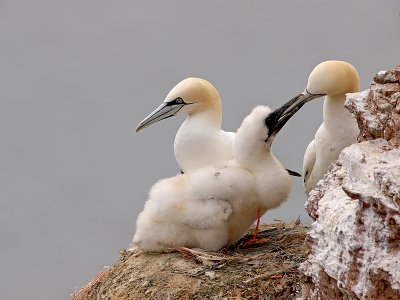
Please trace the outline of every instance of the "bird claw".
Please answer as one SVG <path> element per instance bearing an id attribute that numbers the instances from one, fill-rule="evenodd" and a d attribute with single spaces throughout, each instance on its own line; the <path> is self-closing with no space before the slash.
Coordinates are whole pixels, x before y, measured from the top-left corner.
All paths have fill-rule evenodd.
<path id="1" fill-rule="evenodd" d="M 252 237 L 250 240 L 242 244 L 242 247 L 249 247 L 253 245 L 265 244 L 266 243 L 270 241 L 270 239 L 268 238 L 257 239 L 257 235 L 259 230 L 260 218 L 261 218 L 260 211 L 260 209 L 261 211 L 260 206 L 257 211 L 257 221 L 253 236 Z"/>
<path id="2" fill-rule="evenodd" d="M 252 239 L 246 242 L 241 246 L 244 247 L 250 247 L 254 245 L 260 245 L 268 243 L 271 241 L 269 238 L 263 238 L 261 239 Z"/>

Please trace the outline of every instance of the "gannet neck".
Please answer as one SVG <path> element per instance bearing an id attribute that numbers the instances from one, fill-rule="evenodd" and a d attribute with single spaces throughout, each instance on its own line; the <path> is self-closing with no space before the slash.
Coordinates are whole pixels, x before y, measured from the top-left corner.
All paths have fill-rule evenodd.
<path id="1" fill-rule="evenodd" d="M 351 113 L 344 106 L 344 104 L 346 99 L 344 94 L 340 94 L 338 95 L 327 95 L 325 98 L 323 108 L 323 117 L 324 123 L 328 128 L 332 128 L 334 131 L 337 126 L 349 126 L 349 124 L 356 124 L 355 120 Z"/>
<path id="2" fill-rule="evenodd" d="M 238 163 L 243 167 L 252 169 L 267 161 L 270 157 L 270 143 L 265 142 L 269 135 L 269 130 L 265 123 L 266 117 L 271 114 L 271 108 L 264 106 L 257 106 L 252 111 L 243 121 L 240 127 L 237 131 L 233 143 L 233 156 Z"/>
<path id="3" fill-rule="evenodd" d="M 188 116 L 179 129 L 176 135 L 174 145 L 174 151 L 175 157 L 179 165 L 184 172 L 188 172 L 197 168 L 209 165 L 219 166 L 231 159 L 232 155 L 231 147 L 234 134 L 221 130 L 221 115 L 215 113 L 215 111 L 203 110 Z"/>
<path id="4" fill-rule="evenodd" d="M 222 120 L 222 110 L 218 106 L 210 105 L 204 105 L 195 112 L 189 113 L 188 112 L 188 116 L 182 125 L 183 126 L 203 126 L 211 128 L 215 128 L 217 130 L 221 130 Z"/>

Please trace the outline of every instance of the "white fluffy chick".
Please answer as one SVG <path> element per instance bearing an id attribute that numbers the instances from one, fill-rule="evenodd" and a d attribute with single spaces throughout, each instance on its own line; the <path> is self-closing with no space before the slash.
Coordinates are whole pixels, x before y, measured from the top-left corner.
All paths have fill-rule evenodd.
<path id="1" fill-rule="evenodd" d="M 145 251 L 161 251 L 178 247 L 195 247 L 211 250 L 217 250 L 238 240 L 246 233 L 257 218 L 257 210 L 260 209 L 262 214 L 269 209 L 276 208 L 287 199 L 291 186 L 289 174 L 279 161 L 275 158 L 271 151 L 271 145 L 275 136 L 283 126 L 290 118 L 304 103 L 296 97 L 278 109 L 272 112 L 268 107 L 258 106 L 244 120 L 235 137 L 232 150 L 234 159 L 226 162 L 224 166 L 206 166 L 181 175 L 161 180 L 152 187 L 143 211 L 139 215 L 133 241 L 133 245 Z"/>

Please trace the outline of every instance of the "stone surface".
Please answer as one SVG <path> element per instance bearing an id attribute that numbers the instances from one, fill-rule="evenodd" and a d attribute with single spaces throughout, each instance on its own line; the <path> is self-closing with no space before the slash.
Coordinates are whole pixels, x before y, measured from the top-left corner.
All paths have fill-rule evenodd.
<path id="1" fill-rule="evenodd" d="M 242 241 L 234 247 L 215 252 L 182 248 L 169 253 L 159 253 L 155 254 L 126 251 L 122 251 L 119 259 L 115 264 L 99 273 L 84 288 L 70 296 L 70 300 L 98 300 L 102 299 L 113 300 L 156 299 L 164 300 L 209 299 L 265 299 L 286 300 L 295 299 L 301 291 L 301 275 L 298 269 L 300 263 L 304 261 L 308 253 L 304 240 L 308 228 L 294 223 L 278 223 L 267 225 L 261 225 L 257 243 L 250 247 L 244 247 Z M 249 234 L 247 240 L 253 237 Z"/>
<path id="2" fill-rule="evenodd" d="M 306 240 L 311 253 L 301 266 L 301 270 L 305 274 L 302 299 L 400 299 L 400 151 L 399 147 L 400 139 L 400 66 L 393 70 L 379 72 L 374 78 L 369 90 L 359 93 L 349 94 L 345 105 L 356 117 L 360 130 L 359 143 L 344 149 L 330 170 L 311 193 L 306 205 L 306 209 L 314 220 Z"/>
<path id="3" fill-rule="evenodd" d="M 400 65 L 389 71 L 382 71 L 377 73 L 369 89 L 363 92 L 359 93 L 348 94 L 345 106 L 355 115 L 360 129 L 359 141 L 370 140 L 381 138 L 387 139 L 389 145 L 399 147 L 400 143 Z"/>
<path id="4" fill-rule="evenodd" d="M 307 260 L 302 266 L 302 270 L 309 278 L 308 282 L 310 291 L 307 295 L 306 299 L 377 299 L 378 295 L 388 299 L 400 299 L 400 181 L 400 149 L 389 150 L 387 141 L 381 139 L 356 144 L 344 149 L 335 165 L 323 180 L 310 195 L 307 205 L 308 209 L 313 211 L 312 216 L 315 220 L 307 237 L 307 241 L 311 248 L 311 252 Z"/>

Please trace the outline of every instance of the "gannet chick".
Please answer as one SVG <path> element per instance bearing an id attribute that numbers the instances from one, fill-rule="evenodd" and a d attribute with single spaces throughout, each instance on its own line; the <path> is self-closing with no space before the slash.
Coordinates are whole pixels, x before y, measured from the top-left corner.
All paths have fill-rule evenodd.
<path id="1" fill-rule="evenodd" d="M 139 214 L 135 233 L 133 241 L 133 245 L 145 251 L 160 251 L 178 247 L 195 247 L 211 250 L 217 250 L 242 238 L 257 218 L 258 208 L 263 214 L 269 209 L 277 207 L 287 199 L 291 186 L 289 174 L 279 161 L 275 158 L 271 151 L 271 145 L 275 136 L 292 115 L 304 104 L 295 98 L 280 108 L 272 112 L 268 107 L 258 106 L 245 118 L 234 139 L 232 150 L 234 159 L 226 162 L 224 167 L 207 166 L 157 182 L 151 189 L 143 211 Z"/>
<path id="2" fill-rule="evenodd" d="M 320 126 L 315 135 L 315 139 L 309 144 L 305 152 L 303 163 L 304 184 L 304 188 L 306 195 L 313 189 L 319 180 L 323 178 L 331 163 L 337 159 L 341 151 L 346 147 L 356 142 L 359 131 L 356 120 L 352 115 L 344 106 L 346 98 L 345 93 L 359 92 L 359 76 L 355 68 L 349 63 L 342 61 L 325 61 L 316 66 L 310 74 L 306 88 L 301 98 L 305 101 L 309 101 L 315 98 L 325 95 L 323 110 L 323 122 Z"/>
<path id="3" fill-rule="evenodd" d="M 234 133 L 221 130 L 222 114 L 222 109 L 220 97 L 214 86 L 209 82 L 203 79 L 197 78 L 187 78 L 176 85 L 168 94 L 164 102 L 138 125 L 136 132 L 152 124 L 164 119 L 175 115 L 186 114 L 188 116 L 176 134 L 174 145 L 174 153 L 181 170 L 185 173 L 200 167 L 208 165 L 221 166 L 232 158 L 232 142 Z"/>

